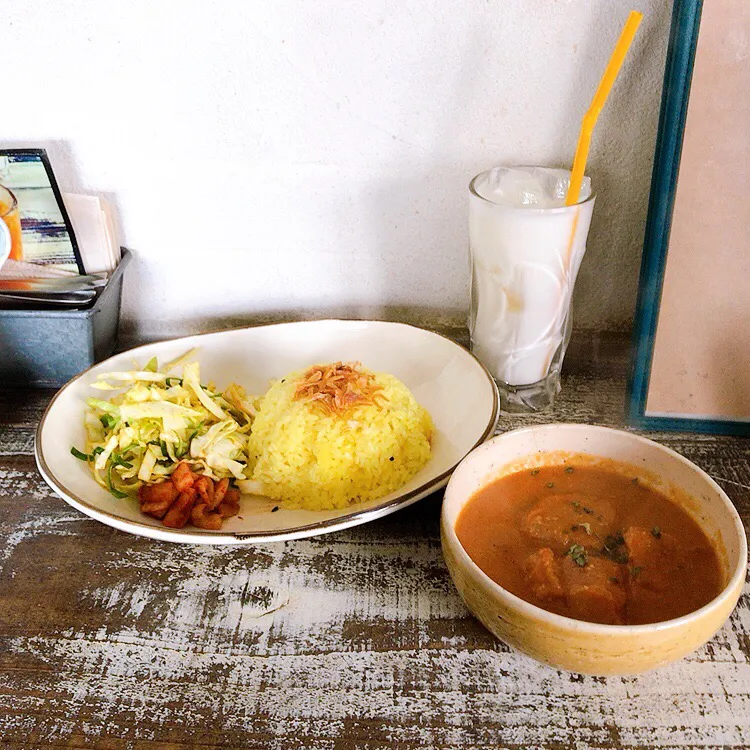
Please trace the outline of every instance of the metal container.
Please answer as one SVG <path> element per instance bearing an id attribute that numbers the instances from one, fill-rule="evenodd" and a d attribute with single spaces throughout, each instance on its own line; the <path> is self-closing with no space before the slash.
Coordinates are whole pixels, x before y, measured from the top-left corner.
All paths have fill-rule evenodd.
<path id="1" fill-rule="evenodd" d="M 122 287 L 125 269 L 131 259 L 131 252 L 124 250 L 120 262 L 108 282 L 91 307 L 73 310 L 37 309 L 0 310 L 0 387 L 59 387 L 88 367 L 112 354 L 115 347 L 120 314 Z"/>

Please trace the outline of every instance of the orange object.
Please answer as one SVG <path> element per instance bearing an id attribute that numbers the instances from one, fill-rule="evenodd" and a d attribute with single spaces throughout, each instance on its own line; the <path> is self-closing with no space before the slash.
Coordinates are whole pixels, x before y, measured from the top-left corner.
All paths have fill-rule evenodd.
<path id="1" fill-rule="evenodd" d="M 490 481 L 475 492 L 459 513 L 454 530 L 463 549 L 482 571 L 507 591 L 549 612 L 591 623 L 638 625 L 666 621 L 696 611 L 717 597 L 724 587 L 721 559 L 711 539 L 677 500 L 632 475 L 627 468 L 603 458 L 592 464 L 586 455 L 567 454 L 566 462 L 515 471 Z"/>
<path id="2" fill-rule="evenodd" d="M 10 258 L 16 260 L 23 260 L 22 238 L 20 216 L 17 200 L 12 192 L 0 184 L 0 217 L 6 224 L 10 232 L 11 244 Z"/>
<path id="3" fill-rule="evenodd" d="M 643 18 L 643 14 L 636 11 L 631 11 L 603 75 L 589 109 L 584 116 L 581 130 L 572 168 L 569 190 L 566 199 L 566 205 L 573 205 L 579 202 L 579 196 L 586 165 L 592 134 L 598 118 L 604 106 L 640 24 Z"/>

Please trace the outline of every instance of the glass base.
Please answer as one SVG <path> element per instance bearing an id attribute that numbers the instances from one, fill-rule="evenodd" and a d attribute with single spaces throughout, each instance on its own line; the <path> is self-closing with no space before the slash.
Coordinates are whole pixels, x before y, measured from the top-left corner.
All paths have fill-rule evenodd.
<path id="1" fill-rule="evenodd" d="M 560 384 L 559 371 L 549 374 L 545 379 L 529 385 L 512 385 L 496 380 L 500 398 L 500 409 L 502 414 L 517 414 L 541 412 L 552 408 L 556 397 L 561 389 Z"/>

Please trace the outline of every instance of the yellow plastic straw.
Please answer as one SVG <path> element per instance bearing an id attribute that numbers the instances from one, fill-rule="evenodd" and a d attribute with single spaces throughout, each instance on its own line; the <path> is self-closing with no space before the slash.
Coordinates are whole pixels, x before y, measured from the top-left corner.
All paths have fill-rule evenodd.
<path id="1" fill-rule="evenodd" d="M 573 163 L 569 188 L 566 199 L 566 205 L 573 205 L 579 202 L 579 197 L 587 160 L 593 130 L 631 45 L 643 17 L 642 13 L 635 11 L 631 11 L 612 54 L 591 104 L 582 121 L 582 126 Z"/>

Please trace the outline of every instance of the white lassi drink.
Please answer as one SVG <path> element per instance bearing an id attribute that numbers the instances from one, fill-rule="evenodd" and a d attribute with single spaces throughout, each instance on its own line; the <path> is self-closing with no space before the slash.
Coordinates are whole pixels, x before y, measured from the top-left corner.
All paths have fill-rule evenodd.
<path id="1" fill-rule="evenodd" d="M 537 167 L 501 167 L 480 174 L 471 182 L 469 220 L 471 271 L 471 302 L 470 325 L 472 350 L 497 381 L 506 411 L 541 409 L 551 404 L 559 388 L 559 371 L 569 335 L 570 305 L 575 281 L 585 249 L 594 203 L 589 179 L 585 177 L 578 205 L 564 206 L 570 175 L 569 171 Z"/>

